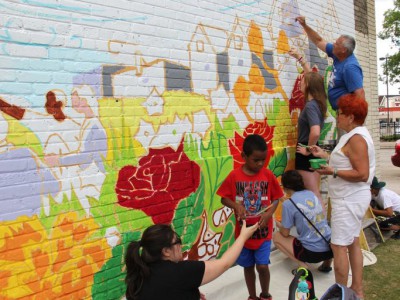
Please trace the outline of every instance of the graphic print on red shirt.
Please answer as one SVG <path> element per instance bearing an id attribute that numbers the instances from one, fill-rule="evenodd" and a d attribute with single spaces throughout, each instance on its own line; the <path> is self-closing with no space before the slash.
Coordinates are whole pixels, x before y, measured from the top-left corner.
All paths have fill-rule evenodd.
<path id="1" fill-rule="evenodd" d="M 247 217 L 245 222 L 249 225 L 254 224 L 259 221 L 260 217 L 259 212 L 270 205 L 272 201 L 279 199 L 283 196 L 283 192 L 277 180 L 271 171 L 266 169 L 262 169 L 256 174 L 251 176 L 244 173 L 241 167 L 232 171 L 227 177 L 216 193 L 223 198 L 228 198 L 245 207 Z M 268 221 L 268 226 L 262 229 L 257 230 L 250 239 L 246 242 L 245 247 L 251 249 L 257 249 L 266 240 L 270 240 L 272 236 L 273 226 L 273 221 L 272 218 Z M 240 222 L 236 222 L 235 234 L 236 238 L 240 232 Z"/>

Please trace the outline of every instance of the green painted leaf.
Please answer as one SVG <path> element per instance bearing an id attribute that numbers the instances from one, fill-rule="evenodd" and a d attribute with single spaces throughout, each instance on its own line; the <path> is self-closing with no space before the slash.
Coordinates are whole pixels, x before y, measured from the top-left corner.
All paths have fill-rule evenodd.
<path id="1" fill-rule="evenodd" d="M 324 123 L 324 126 L 322 130 L 320 135 L 319 142 L 321 144 L 323 144 L 325 140 L 327 135 L 331 129 L 332 127 L 332 123 L 330 122 L 328 123 Z"/>
<path id="2" fill-rule="evenodd" d="M 277 149 L 276 148 L 274 157 L 271 160 L 268 166 L 268 170 L 269 168 L 274 174 L 277 177 L 281 176 L 284 172 L 286 168 L 288 160 L 287 159 L 287 152 L 286 148 L 282 148 L 281 150 Z"/>
<path id="3" fill-rule="evenodd" d="M 121 299 L 125 295 L 126 287 L 124 282 L 126 273 L 124 259 L 127 247 L 130 242 L 135 240 L 139 240 L 141 236 L 141 231 L 134 231 L 132 232 L 128 232 L 122 235 L 122 243 L 112 249 L 112 258 L 110 259 L 103 265 L 101 270 L 94 275 L 94 284 L 92 288 L 92 298 L 97 300 L 110 299 L 110 300 L 117 299 Z"/>

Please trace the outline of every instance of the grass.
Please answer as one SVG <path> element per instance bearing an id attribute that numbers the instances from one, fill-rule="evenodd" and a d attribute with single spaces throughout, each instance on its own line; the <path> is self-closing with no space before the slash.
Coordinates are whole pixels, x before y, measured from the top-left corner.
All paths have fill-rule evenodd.
<path id="1" fill-rule="evenodd" d="M 377 257 L 377 263 L 373 265 L 364 267 L 363 281 L 365 297 L 366 300 L 377 299 L 387 299 L 389 300 L 400 299 L 400 240 L 388 239 L 386 242 L 381 244 L 374 249 L 373 252 Z"/>

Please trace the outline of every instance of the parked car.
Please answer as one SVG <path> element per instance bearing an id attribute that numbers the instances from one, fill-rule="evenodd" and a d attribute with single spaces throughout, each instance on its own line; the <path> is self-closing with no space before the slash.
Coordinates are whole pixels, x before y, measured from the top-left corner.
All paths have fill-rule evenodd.
<path id="1" fill-rule="evenodd" d="M 395 166 L 400 167 L 400 140 L 397 140 L 395 144 L 395 154 L 391 156 L 392 164 Z"/>

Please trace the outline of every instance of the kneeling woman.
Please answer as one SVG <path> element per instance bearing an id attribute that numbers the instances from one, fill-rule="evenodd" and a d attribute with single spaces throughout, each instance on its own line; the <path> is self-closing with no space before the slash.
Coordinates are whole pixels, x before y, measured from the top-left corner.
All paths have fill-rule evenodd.
<path id="1" fill-rule="evenodd" d="M 302 177 L 297 170 L 286 171 L 282 176 L 282 184 L 286 193 L 291 198 L 283 203 L 282 212 L 282 220 L 281 224 L 277 224 L 280 230 L 274 234 L 273 239 L 275 246 L 293 260 L 297 262 L 300 267 L 307 267 L 305 263 L 317 263 L 323 261 L 318 270 L 322 272 L 328 272 L 332 270 L 331 265 L 333 255 L 329 245 L 331 230 L 326 220 L 321 204 L 315 194 L 305 188 Z M 296 227 L 298 237 L 294 237 L 289 234 L 292 227 Z"/>
<path id="2" fill-rule="evenodd" d="M 215 279 L 228 269 L 234 264 L 240 253 L 246 240 L 258 229 L 259 223 L 247 228 L 244 220 L 241 232 L 234 243 L 223 255 L 220 259 L 209 261 L 182 261 L 181 243 L 181 239 L 173 230 L 170 225 L 158 224 L 148 227 L 144 232 L 140 241 L 134 241 L 129 244 L 125 258 L 127 273 L 125 281 L 127 286 L 126 294 L 127 300 L 152 300 L 156 299 L 191 300 L 200 300 L 199 286 L 206 284 Z"/>

